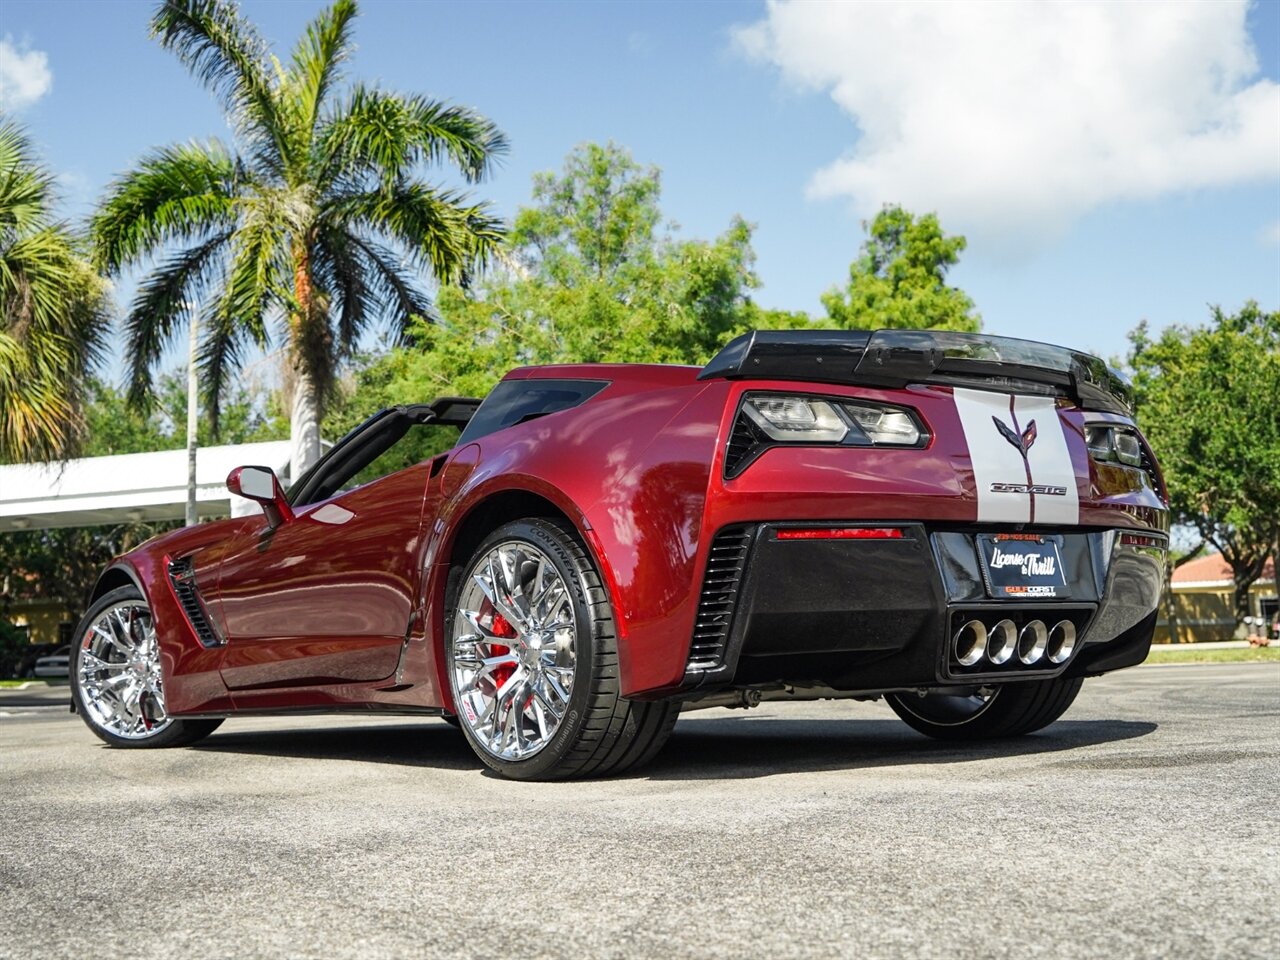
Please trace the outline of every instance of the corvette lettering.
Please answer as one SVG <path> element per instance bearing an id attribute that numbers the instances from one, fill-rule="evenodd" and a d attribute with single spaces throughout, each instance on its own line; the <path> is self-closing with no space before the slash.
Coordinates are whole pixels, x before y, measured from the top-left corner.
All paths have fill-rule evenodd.
<path id="1" fill-rule="evenodd" d="M 1066 496 L 1067 488 L 1063 486 L 1017 483 L 1009 483 L 995 482 L 990 485 L 991 492 L 998 493 L 1033 494 L 1051 496 Z"/>

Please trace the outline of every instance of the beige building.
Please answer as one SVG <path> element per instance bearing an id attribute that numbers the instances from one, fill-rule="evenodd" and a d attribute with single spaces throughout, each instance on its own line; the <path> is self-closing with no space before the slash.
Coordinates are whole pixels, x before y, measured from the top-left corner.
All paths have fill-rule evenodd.
<path id="1" fill-rule="evenodd" d="M 1179 642 L 1199 642 L 1235 639 L 1235 622 L 1233 608 L 1233 583 L 1230 567 L 1220 554 L 1211 554 L 1186 563 L 1173 572 L 1172 585 L 1180 632 Z M 1250 615 L 1270 622 L 1280 605 L 1276 592 L 1273 560 L 1268 560 L 1261 576 L 1252 585 L 1249 596 Z M 1171 639 L 1167 619 L 1168 603 L 1162 602 L 1155 638 L 1156 643 L 1168 643 Z"/>

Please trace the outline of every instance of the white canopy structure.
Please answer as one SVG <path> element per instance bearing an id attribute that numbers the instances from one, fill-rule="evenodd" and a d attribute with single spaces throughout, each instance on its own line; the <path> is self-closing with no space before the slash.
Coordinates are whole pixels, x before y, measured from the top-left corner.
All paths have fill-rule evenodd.
<path id="1" fill-rule="evenodd" d="M 0 532 L 119 523 L 130 521 L 180 520 L 184 517 L 187 494 L 187 453 L 186 449 L 77 459 L 61 463 L 0 465 Z M 226 476 L 234 467 L 249 464 L 268 466 L 283 475 L 291 453 L 288 440 L 201 448 L 197 457 L 197 511 L 200 517 L 228 516 L 254 504 L 232 497 L 225 487 Z"/>

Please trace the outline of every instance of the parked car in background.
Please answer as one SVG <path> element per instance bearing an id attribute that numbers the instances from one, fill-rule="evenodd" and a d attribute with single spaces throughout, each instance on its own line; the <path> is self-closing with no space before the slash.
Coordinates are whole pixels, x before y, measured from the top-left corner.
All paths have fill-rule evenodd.
<path id="1" fill-rule="evenodd" d="M 37 659 L 32 670 L 33 676 L 37 678 L 68 678 L 69 672 L 70 646 L 64 646 L 57 649 L 51 654 Z"/>

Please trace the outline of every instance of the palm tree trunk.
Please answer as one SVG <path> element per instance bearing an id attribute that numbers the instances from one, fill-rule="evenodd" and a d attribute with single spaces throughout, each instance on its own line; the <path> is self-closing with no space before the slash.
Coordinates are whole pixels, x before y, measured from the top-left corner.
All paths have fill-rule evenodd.
<path id="1" fill-rule="evenodd" d="M 320 437 L 318 393 L 313 380 L 301 364 L 295 364 L 292 373 L 292 394 L 290 428 L 291 451 L 290 480 L 295 481 L 320 458 Z"/>
<path id="2" fill-rule="evenodd" d="M 295 293 L 298 310 L 290 319 L 290 342 L 289 356 L 292 391 L 290 424 L 291 438 L 290 480 L 295 481 L 320 458 L 320 392 L 313 367 L 315 352 L 309 348 L 309 341 L 315 337 L 314 325 L 318 319 L 314 314 L 316 307 L 310 267 L 310 252 L 303 242 L 294 245 Z"/>

